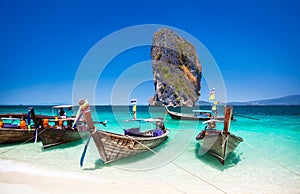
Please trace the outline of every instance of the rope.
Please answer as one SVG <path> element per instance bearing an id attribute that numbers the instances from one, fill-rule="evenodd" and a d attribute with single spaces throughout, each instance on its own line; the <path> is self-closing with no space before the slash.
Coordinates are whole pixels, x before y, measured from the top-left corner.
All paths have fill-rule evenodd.
<path id="1" fill-rule="evenodd" d="M 276 164 L 289 171 L 294 174 L 298 176 L 300 176 L 300 174 L 297 172 L 296 172 L 293 170 L 287 167 L 281 163 L 273 159 L 266 154 L 261 151 L 260 151 L 253 146 L 246 142 L 242 142 L 244 143 L 249 147 L 255 151 L 259 153 Z"/>
<path id="2" fill-rule="evenodd" d="M 195 174 L 183 167 L 179 165 L 173 161 L 169 162 L 171 163 L 177 167 L 181 169 L 191 175 L 195 177 L 211 186 L 221 192 L 226 194 L 228 193 L 217 186 L 207 181 L 199 176 Z M 132 139 L 133 140 L 147 149 L 155 154 L 158 154 L 158 152 L 157 152 L 145 145 L 140 142 L 129 136 L 126 136 Z M 178 190 L 177 187 L 176 189 Z"/>
<path id="3" fill-rule="evenodd" d="M 35 134 L 34 136 L 27 140 L 17 145 L 12 147 L 12 148 L 5 150 L 2 152 L 0 152 L 0 154 L 2 154 L 10 151 L 21 145 L 22 145 L 30 141 L 34 138 L 35 138 Z M 47 128 L 44 129 L 40 132 L 39 132 L 37 136 L 45 131 Z M 34 129 L 37 130 L 39 129 Z"/>
<path id="4" fill-rule="evenodd" d="M 141 145 L 150 151 L 155 154 L 157 154 L 157 152 L 147 146 L 136 140 L 130 136 L 126 135 L 126 137 L 128 137 L 134 141 Z M 169 185 L 175 189 L 176 190 L 182 193 L 186 193 L 183 191 L 182 191 L 176 187 L 168 183 L 168 185 Z"/>

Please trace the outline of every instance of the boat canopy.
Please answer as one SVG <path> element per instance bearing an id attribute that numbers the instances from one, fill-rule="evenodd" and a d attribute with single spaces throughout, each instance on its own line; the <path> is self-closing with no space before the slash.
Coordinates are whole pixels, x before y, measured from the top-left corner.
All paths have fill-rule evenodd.
<path id="1" fill-rule="evenodd" d="M 210 110 L 193 110 L 193 112 L 198 113 L 202 113 L 200 112 L 207 113 L 212 113 L 212 111 Z"/>
<path id="2" fill-rule="evenodd" d="M 225 122 L 222 120 L 210 119 L 212 120 L 208 120 L 201 123 L 204 124 L 206 124 L 212 122 L 223 122 L 221 123 Z"/>
<path id="3" fill-rule="evenodd" d="M 17 118 L 5 117 L 1 117 L 1 120 L 21 120 L 21 118 Z"/>
<path id="4" fill-rule="evenodd" d="M 164 121 L 162 119 L 156 118 L 149 118 L 145 119 L 134 119 L 136 120 L 132 119 L 126 120 L 126 122 L 132 121 L 135 122 L 155 122 Z"/>
<path id="5" fill-rule="evenodd" d="M 55 109 L 64 108 L 70 108 L 74 106 L 72 105 L 56 105 L 58 106 L 54 106 L 51 108 L 57 108 Z"/>

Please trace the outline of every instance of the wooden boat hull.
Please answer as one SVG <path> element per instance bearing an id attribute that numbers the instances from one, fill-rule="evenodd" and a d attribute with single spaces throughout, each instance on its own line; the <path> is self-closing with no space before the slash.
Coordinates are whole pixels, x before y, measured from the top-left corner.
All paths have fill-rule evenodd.
<path id="1" fill-rule="evenodd" d="M 220 116 L 206 116 L 200 115 L 202 116 L 196 116 L 193 114 L 188 114 L 176 112 L 170 110 L 166 107 L 167 112 L 170 116 L 172 119 L 177 120 L 189 120 L 200 121 L 204 121 L 213 119 L 216 120 L 224 120 L 224 117 Z M 232 116 L 231 119 L 233 121 L 235 120 Z"/>
<path id="2" fill-rule="evenodd" d="M 40 129 L 39 137 L 42 142 L 44 150 L 46 148 L 72 142 L 83 138 L 87 138 L 89 136 L 89 132 L 87 131 L 82 131 L 80 132 L 67 129 L 63 129 L 51 128 Z"/>
<path id="3" fill-rule="evenodd" d="M 203 121 L 211 119 L 211 117 L 207 116 L 196 116 L 192 114 L 188 114 L 175 112 L 170 110 L 166 107 L 165 107 L 167 112 L 170 116 L 172 119 L 179 120 L 190 120 Z"/>
<path id="4" fill-rule="evenodd" d="M 28 130 L 28 129 L 9 128 L 1 128 L 0 131 L 0 144 L 16 143 L 21 142 L 26 142 L 33 141 L 35 136 L 35 129 Z"/>
<path id="5" fill-rule="evenodd" d="M 22 118 L 26 119 L 28 116 L 28 114 L 22 113 L 3 113 L 5 114 L 0 114 L 0 118 L 4 117 L 7 118 Z M 35 118 L 38 119 L 45 119 L 45 118 L 49 119 L 53 119 L 56 117 L 54 116 L 44 115 L 38 114 L 34 114 Z"/>
<path id="6" fill-rule="evenodd" d="M 108 163 L 141 153 L 148 151 L 148 150 L 156 147 L 166 140 L 169 132 L 170 131 L 165 129 L 163 135 L 155 137 L 140 137 L 128 136 L 107 132 L 99 130 L 92 134 L 93 139 L 96 145 L 101 158 L 104 163 Z"/>
<path id="7" fill-rule="evenodd" d="M 53 118 L 54 120 L 54 116 L 40 115 L 36 115 L 33 108 L 29 108 L 30 114 L 29 113 L 8 113 L 0 114 L 0 119 L 3 120 L 19 120 L 23 119 L 27 120 L 29 116 L 33 121 L 33 123 L 31 123 L 31 129 L 20 129 L 19 123 L 5 123 L 4 121 L 4 128 L 0 128 L 0 144 L 9 143 L 25 142 L 29 142 L 35 140 L 35 129 L 38 124 L 41 123 L 42 119 L 47 118 Z"/>
<path id="8" fill-rule="evenodd" d="M 194 117 L 196 116 L 180 113 L 176 113 L 169 111 L 171 112 L 168 112 L 172 119 L 179 120 L 194 120 L 203 121 L 211 119 L 210 117 Z"/>
<path id="9" fill-rule="evenodd" d="M 235 149 L 243 139 L 230 133 L 226 134 L 222 132 L 224 131 L 211 129 L 212 130 L 202 130 L 196 138 L 199 141 L 201 152 L 204 153 L 208 152 L 209 153 L 215 157 L 216 157 L 223 165 L 228 155 L 235 150 Z"/>

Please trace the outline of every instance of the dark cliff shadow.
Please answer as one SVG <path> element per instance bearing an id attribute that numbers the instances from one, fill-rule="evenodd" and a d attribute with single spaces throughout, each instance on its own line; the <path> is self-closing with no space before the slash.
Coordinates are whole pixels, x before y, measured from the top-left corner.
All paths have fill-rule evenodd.
<path id="1" fill-rule="evenodd" d="M 211 167 L 217 169 L 221 171 L 223 171 L 226 169 L 233 167 L 238 164 L 241 160 L 241 154 L 235 153 L 237 152 L 232 152 L 226 159 L 224 165 L 222 165 L 220 161 L 215 157 L 208 153 L 206 153 L 202 155 L 198 154 L 200 153 L 201 145 L 200 147 L 199 143 L 196 143 L 195 148 L 195 157 Z"/>

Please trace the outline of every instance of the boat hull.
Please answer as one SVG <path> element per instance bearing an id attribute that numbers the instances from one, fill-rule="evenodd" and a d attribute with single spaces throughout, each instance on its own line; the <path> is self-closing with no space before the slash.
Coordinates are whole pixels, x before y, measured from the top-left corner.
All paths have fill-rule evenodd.
<path id="1" fill-rule="evenodd" d="M 170 110 L 166 107 L 165 107 L 167 112 L 170 116 L 172 119 L 179 120 L 192 120 L 201 121 L 210 120 L 211 118 L 212 117 L 206 116 L 196 116 L 193 114 L 188 114 L 176 112 Z"/>
<path id="2" fill-rule="evenodd" d="M 7 128 L 1 128 L 0 131 L 0 144 L 16 143 L 21 142 L 26 142 L 33 141 L 35 136 L 34 137 L 35 131 L 35 129 L 27 130 L 29 129 Z"/>
<path id="3" fill-rule="evenodd" d="M 203 121 L 211 119 L 210 117 L 194 117 L 196 116 L 180 113 L 168 112 L 171 118 L 177 120 L 194 120 Z"/>
<path id="4" fill-rule="evenodd" d="M 169 114 L 172 119 L 177 120 L 188 120 L 201 121 L 205 121 L 213 119 L 216 120 L 224 120 L 224 117 L 220 116 L 207 116 L 203 115 L 197 116 L 199 115 L 195 116 L 194 114 L 190 114 L 175 112 L 170 110 L 166 107 L 165 107 L 168 114 Z M 232 121 L 236 121 L 235 120 L 232 116 L 231 119 Z"/>
<path id="5" fill-rule="evenodd" d="M 108 132 L 97 130 L 92 136 L 94 141 L 96 145 L 100 156 L 104 163 L 108 163 L 141 153 L 148 151 L 148 150 L 156 147 L 166 140 L 169 132 L 170 131 L 165 129 L 163 135 L 156 137 L 141 137 L 127 136 Z"/>
<path id="6" fill-rule="evenodd" d="M 223 131 L 219 130 L 204 130 L 199 133 L 199 134 L 196 139 L 198 140 L 200 145 L 201 153 L 205 153 L 207 152 L 215 157 L 216 157 L 223 165 L 228 155 L 234 151 L 239 144 L 239 143 L 243 141 L 243 139 L 230 133 L 226 134 Z"/>
<path id="7" fill-rule="evenodd" d="M 45 149 L 54 146 L 55 146 L 72 142 L 83 138 L 87 138 L 89 136 L 89 132 L 87 131 L 82 131 L 80 132 L 72 130 L 66 129 L 49 128 L 45 128 L 44 130 L 43 128 L 39 134 L 39 137 L 42 142 L 44 150 Z"/>

